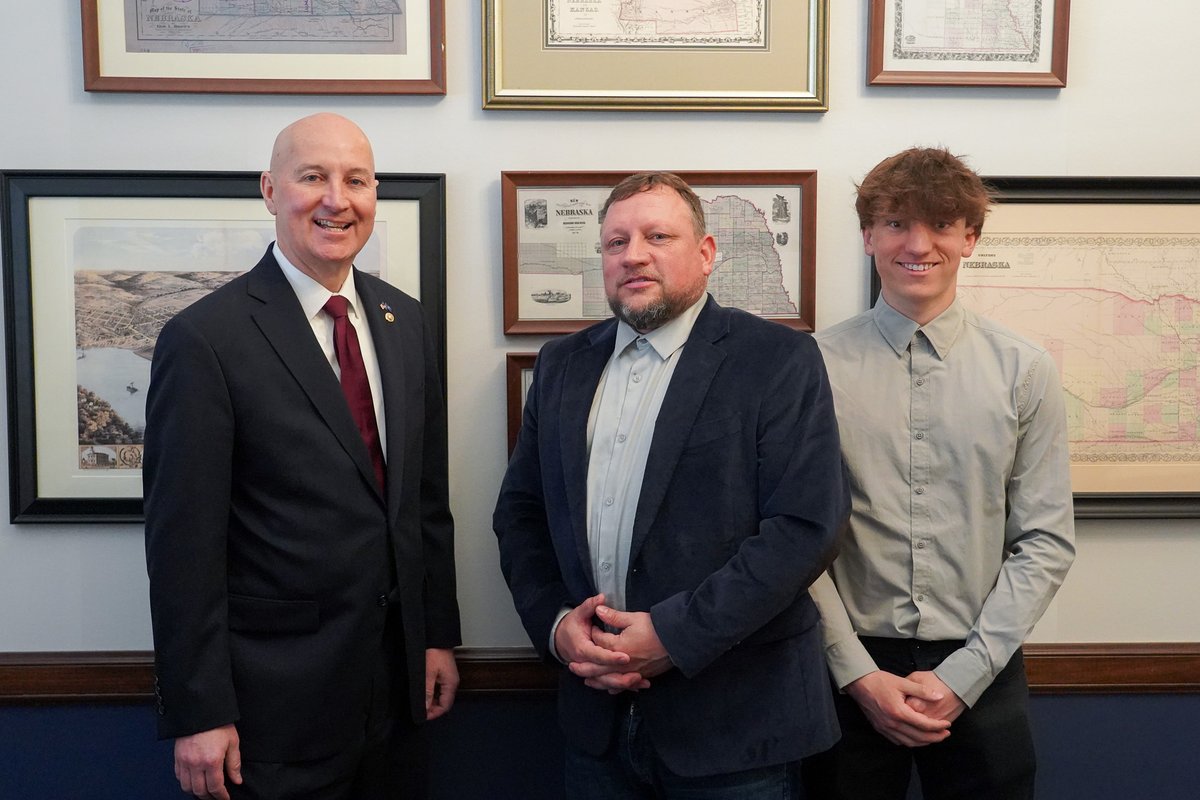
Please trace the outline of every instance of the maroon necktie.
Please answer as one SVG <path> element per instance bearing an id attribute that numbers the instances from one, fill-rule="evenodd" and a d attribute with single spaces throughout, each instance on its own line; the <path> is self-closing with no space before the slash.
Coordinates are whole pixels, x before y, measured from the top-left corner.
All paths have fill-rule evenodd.
<path id="1" fill-rule="evenodd" d="M 369 384 L 357 334 L 348 317 L 349 302 L 344 296 L 332 295 L 322 309 L 334 319 L 334 337 L 335 353 L 340 370 L 340 383 L 356 426 L 369 451 L 378 483 L 382 492 L 385 486 L 384 462 L 378 427 Z"/>

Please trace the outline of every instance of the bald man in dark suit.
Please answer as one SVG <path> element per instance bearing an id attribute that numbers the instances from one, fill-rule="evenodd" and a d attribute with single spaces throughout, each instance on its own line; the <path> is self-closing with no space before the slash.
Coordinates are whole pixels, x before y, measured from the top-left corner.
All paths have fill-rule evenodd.
<path id="1" fill-rule="evenodd" d="M 449 710 L 459 681 L 452 650 L 460 641 L 448 492 L 445 413 L 434 344 L 419 302 L 352 266 L 374 227 L 377 183 L 370 143 L 357 125 L 334 114 L 318 114 L 295 122 L 280 134 L 260 186 L 268 209 L 276 218 L 276 242 L 253 269 L 183 311 L 165 326 L 157 343 L 149 392 L 145 458 L 146 542 L 155 643 L 160 737 L 175 739 L 175 770 L 183 790 L 202 798 L 388 798 L 401 794 L 397 744 L 420 722 Z M 356 402 L 344 385 L 352 374 L 366 377 Z M 341 346 L 349 334 L 361 356 L 352 367 Z"/>

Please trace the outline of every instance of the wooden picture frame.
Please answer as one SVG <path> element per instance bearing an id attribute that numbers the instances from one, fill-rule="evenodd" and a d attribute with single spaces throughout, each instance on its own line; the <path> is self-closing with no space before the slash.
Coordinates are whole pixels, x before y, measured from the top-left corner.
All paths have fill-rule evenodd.
<path id="1" fill-rule="evenodd" d="M 175 312 L 257 263 L 274 237 L 274 224 L 259 195 L 259 172 L 51 172 L 13 171 L 0 174 L 9 425 L 10 518 L 12 522 L 136 522 L 142 520 L 141 443 L 150 360 L 158 330 Z M 355 262 L 423 301 L 435 338 L 445 385 L 445 176 L 380 174 L 375 232 Z"/>
<path id="2" fill-rule="evenodd" d="M 1195 341 L 1200 319 L 1200 177 L 984 177 L 996 199 L 971 258 L 963 260 L 958 276 L 958 295 L 969 308 L 1042 344 L 1054 355 L 1066 393 L 1076 517 L 1085 518 L 1200 518 L 1200 368 Z M 880 282 L 872 265 L 872 300 L 879 296 Z"/>
<path id="3" fill-rule="evenodd" d="M 817 112 L 827 111 L 828 0 L 741 0 L 727 4 L 724 16 L 709 8 L 697 8 L 694 18 L 657 1 L 630 5 L 619 0 L 592 0 L 585 4 L 559 0 L 483 0 L 483 108 L 488 109 L 544 109 L 796 111 Z M 635 9 L 643 16 L 631 20 L 627 15 Z"/>
<path id="4" fill-rule="evenodd" d="M 630 172 L 503 172 L 501 176 L 503 241 L 504 332 L 508 334 L 570 333 L 611 316 L 605 297 L 600 269 L 598 213 L 612 187 Z M 815 324 L 815 261 L 817 172 L 809 171 L 676 172 L 697 192 L 705 206 L 709 230 L 718 240 L 718 266 L 709 277 L 709 290 L 722 305 L 735 306 L 800 330 L 812 331 Z"/>
<path id="5" fill-rule="evenodd" d="M 1070 0 L 1036 0 L 1023 10 L 1024 16 L 990 20 L 980 4 L 977 18 L 962 11 L 949 12 L 945 0 L 870 0 L 867 84 L 875 85 L 999 86 L 1061 88 L 1066 86 Z"/>
<path id="6" fill-rule="evenodd" d="M 441 95 L 446 94 L 444 0 L 365 0 L 355 6 L 371 13 L 351 13 L 344 5 L 317 2 L 304 9 L 280 7 L 259 11 L 261 3 L 235 14 L 218 15 L 205 12 L 198 2 L 180 0 L 81 0 L 84 79 L 85 91 L 304 94 L 408 94 Z"/>
<path id="7" fill-rule="evenodd" d="M 522 422 L 525 399 L 528 391 L 537 354 L 536 352 L 506 353 L 506 399 L 508 450 L 510 456 L 515 448 Z"/>

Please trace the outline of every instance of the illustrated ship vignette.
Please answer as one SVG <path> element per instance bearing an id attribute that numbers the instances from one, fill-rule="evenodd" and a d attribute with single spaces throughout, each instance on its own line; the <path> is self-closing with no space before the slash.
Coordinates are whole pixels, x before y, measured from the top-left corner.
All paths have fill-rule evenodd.
<path id="1" fill-rule="evenodd" d="M 549 289 L 543 290 L 531 293 L 530 298 L 536 302 L 546 304 L 557 304 L 564 303 L 570 300 L 572 296 L 569 292 L 561 290 Z"/>

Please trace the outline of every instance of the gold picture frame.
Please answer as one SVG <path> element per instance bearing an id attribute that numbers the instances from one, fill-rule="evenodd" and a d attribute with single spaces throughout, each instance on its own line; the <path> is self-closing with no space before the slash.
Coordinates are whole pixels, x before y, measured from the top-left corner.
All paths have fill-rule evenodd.
<path id="1" fill-rule="evenodd" d="M 711 10 L 697 15 L 695 20 L 669 25 L 660 18 L 654 2 L 641 3 L 645 20 L 616 19 L 628 6 L 620 0 L 600 0 L 586 5 L 559 0 L 483 0 L 483 105 L 484 109 L 671 110 L 791 111 L 820 112 L 827 111 L 828 0 L 736 0 L 728 16 L 714 21 Z"/>

